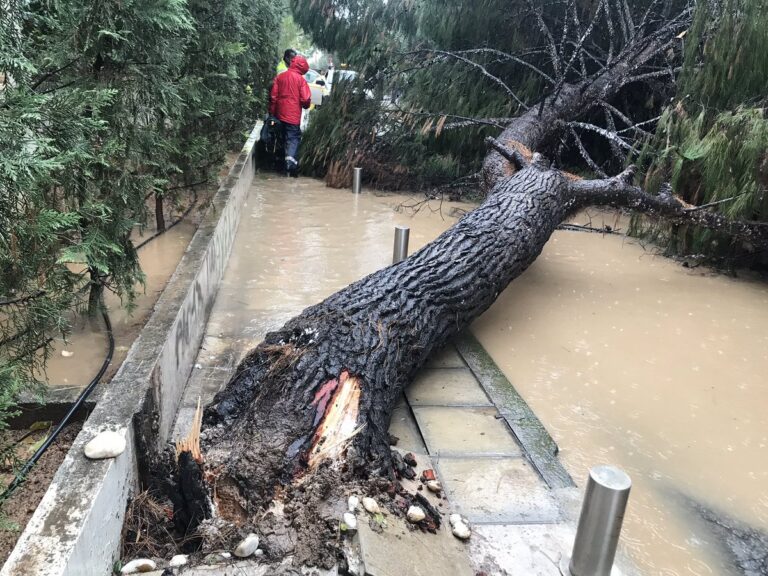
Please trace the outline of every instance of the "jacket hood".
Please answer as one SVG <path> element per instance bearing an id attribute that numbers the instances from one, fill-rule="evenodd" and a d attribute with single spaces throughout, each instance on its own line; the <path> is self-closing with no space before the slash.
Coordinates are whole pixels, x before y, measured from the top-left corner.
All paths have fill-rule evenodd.
<path id="1" fill-rule="evenodd" d="M 290 69 L 298 71 L 302 75 L 306 73 L 309 69 L 308 63 L 305 57 L 300 55 L 296 55 L 291 62 Z"/>

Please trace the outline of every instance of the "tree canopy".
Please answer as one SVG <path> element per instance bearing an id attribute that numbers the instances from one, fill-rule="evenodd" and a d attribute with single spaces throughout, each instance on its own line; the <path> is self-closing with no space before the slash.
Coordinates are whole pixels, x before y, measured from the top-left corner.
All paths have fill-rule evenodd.
<path id="1" fill-rule="evenodd" d="M 104 288 L 115 291 L 129 307 L 141 285 L 142 275 L 131 233 L 146 226 L 148 197 L 155 195 L 162 214 L 163 199 L 177 202 L 192 184 L 213 180 L 229 146 L 239 141 L 265 107 L 267 87 L 273 72 L 283 5 L 265 0 L 225 0 L 213 4 L 199 0 L 128 0 L 120 3 L 77 0 L 5 0 L 0 11 L 0 429 L 20 390 L 44 382 L 44 363 L 54 339 L 67 334 L 72 314 L 83 309 L 98 310 Z"/>
<path id="2" fill-rule="evenodd" d="M 647 166 L 645 181 L 648 189 L 657 190 L 662 183 L 670 181 L 675 193 L 692 205 L 714 204 L 720 212 L 731 218 L 764 221 L 768 220 L 768 119 L 765 112 L 768 101 L 765 88 L 768 84 L 768 62 L 764 57 L 768 44 L 768 3 L 764 0 L 727 0 L 723 3 L 703 2 L 698 4 L 694 23 L 686 37 L 687 47 L 677 93 L 672 103 L 665 108 L 654 135 L 644 150 L 642 160 Z M 751 264 L 761 266 L 768 264 L 768 259 L 747 243 L 733 241 L 713 232 L 692 227 L 671 227 L 638 219 L 635 223 L 639 231 L 650 230 L 677 255 L 696 254 L 716 258 L 729 266 Z"/>

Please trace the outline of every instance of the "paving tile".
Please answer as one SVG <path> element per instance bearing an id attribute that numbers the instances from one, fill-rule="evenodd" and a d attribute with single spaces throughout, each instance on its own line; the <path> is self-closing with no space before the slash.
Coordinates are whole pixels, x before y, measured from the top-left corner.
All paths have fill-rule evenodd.
<path id="1" fill-rule="evenodd" d="M 426 449 L 420 435 L 418 428 L 408 405 L 403 403 L 397 405 L 393 411 L 390 422 L 389 432 L 399 438 L 397 448 L 407 451 L 411 451 L 421 453 L 426 453 Z"/>
<path id="2" fill-rule="evenodd" d="M 446 521 L 437 534 L 424 533 L 418 530 L 411 530 L 401 518 L 396 518 L 390 515 L 386 517 L 387 527 L 380 533 L 373 532 L 367 522 L 358 521 L 358 533 L 362 558 L 366 576 L 475 576 L 470 564 L 466 545 L 451 535 Z"/>
<path id="3" fill-rule="evenodd" d="M 557 503 L 545 484 L 525 458 L 459 458 L 441 457 L 435 458 L 440 477 L 448 498 L 457 511 L 467 516 L 472 522 L 501 523 L 529 523 L 556 522 L 561 518 Z"/>
<path id="4" fill-rule="evenodd" d="M 425 439 L 430 455 L 480 454 L 517 456 L 521 454 L 520 448 L 502 420 L 498 419 L 498 413 L 495 408 L 423 407 L 413 407 L 417 423 Z"/>
<path id="5" fill-rule="evenodd" d="M 427 368 L 463 368 L 467 366 L 452 343 L 442 349 L 432 354 L 426 365 Z"/>
<path id="6" fill-rule="evenodd" d="M 415 381 L 405 390 L 408 400 L 412 406 L 493 406 L 487 396 L 470 370 L 466 368 L 436 368 L 434 369 L 422 369 L 417 375 Z"/>
<path id="7" fill-rule="evenodd" d="M 480 525 L 473 528 L 473 535 L 469 545 L 472 564 L 476 572 L 483 572 L 500 576 L 523 574 L 527 576 L 563 576 L 559 566 L 561 562 L 567 564 L 575 536 L 575 530 L 572 526 L 560 525 Z M 621 553 L 621 549 L 610 576 L 639 576 L 639 572 L 633 567 Z"/>
<path id="8" fill-rule="evenodd" d="M 473 528 L 473 534 L 470 545 L 472 563 L 475 570 L 497 575 L 525 574 L 527 576 L 562 576 L 559 567 L 561 559 L 569 554 L 573 539 L 573 530 L 561 525 L 480 525 Z"/>

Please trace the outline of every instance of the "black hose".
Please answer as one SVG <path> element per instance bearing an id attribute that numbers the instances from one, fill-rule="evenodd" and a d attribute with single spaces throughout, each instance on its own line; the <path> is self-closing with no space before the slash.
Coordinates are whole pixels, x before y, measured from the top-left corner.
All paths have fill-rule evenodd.
<path id="1" fill-rule="evenodd" d="M 54 430 L 18 472 L 9 486 L 0 495 L 0 502 L 6 500 L 24 481 L 28 473 L 67 425 L 72 416 L 77 412 L 96 386 L 106 371 L 113 358 L 115 345 L 111 322 L 106 309 L 102 307 L 102 314 L 107 332 L 109 347 L 108 353 L 98 373 L 80 394 L 65 416 Z M 193 190 L 193 201 L 177 220 L 163 230 L 156 233 L 139 244 L 135 249 L 139 249 L 180 223 L 189 214 L 196 204 L 198 199 L 197 192 Z"/>
<path id="2" fill-rule="evenodd" d="M 102 308 L 102 314 L 107 332 L 109 347 L 108 353 L 97 375 L 93 378 L 89 384 L 79 395 L 74 403 L 58 425 L 45 441 L 27 461 L 21 469 L 16 475 L 11 483 L 0 496 L 0 501 L 7 499 L 13 492 L 17 488 L 23 483 L 28 473 L 54 441 L 72 417 L 80 408 L 96 386 L 106 371 L 113 358 L 115 343 L 110 319 L 105 308 Z"/>

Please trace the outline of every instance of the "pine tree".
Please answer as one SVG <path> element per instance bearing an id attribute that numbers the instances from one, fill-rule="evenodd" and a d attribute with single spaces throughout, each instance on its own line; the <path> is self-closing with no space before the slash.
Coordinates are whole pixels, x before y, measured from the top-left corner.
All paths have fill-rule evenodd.
<path id="1" fill-rule="evenodd" d="M 39 388 L 44 364 L 54 337 L 64 334 L 68 330 L 67 311 L 77 307 L 82 296 L 83 270 L 66 266 L 62 255 L 82 243 L 84 235 L 82 214 L 73 208 L 69 192 L 74 183 L 83 181 L 104 159 L 95 147 L 109 134 L 103 112 L 112 103 L 113 93 L 103 90 L 71 87 L 64 90 L 45 90 L 40 87 L 62 64 L 31 59 L 38 38 L 27 33 L 29 29 L 47 27 L 45 19 L 30 11 L 26 2 L 13 0 L 6 3 L 0 17 L 0 139 L 0 430 L 6 426 L 6 413 L 12 409 L 17 394 L 24 388 Z"/>
<path id="2" fill-rule="evenodd" d="M 294 17 L 322 48 L 339 53 L 365 76 L 366 88 L 378 95 L 395 95 L 396 106 L 386 105 L 379 114 L 379 148 L 391 149 L 391 155 L 418 185 L 424 174 L 435 175 L 422 184 L 436 184 L 478 171 L 485 153 L 485 137 L 499 133 L 500 128 L 531 106 L 541 105 L 542 96 L 557 90 L 560 75 L 569 82 L 583 72 L 590 74 L 618 55 L 637 27 L 652 28 L 686 2 L 682 0 L 624 2 L 617 0 L 551 2 L 540 0 L 483 0 L 471 3 L 454 0 L 397 0 L 384 3 L 367 0 L 291 0 Z M 616 96 L 612 111 L 596 110 L 579 120 L 612 132 L 629 127 L 617 118 L 633 117 L 637 121 L 654 118 L 668 94 L 669 77 L 660 82 L 638 83 Z M 590 148 L 589 172 L 620 171 L 625 161 L 623 152 L 593 133 L 579 133 L 568 129 L 549 153 L 561 165 L 583 165 L 585 144 Z M 304 151 L 311 161 L 310 170 L 319 175 L 330 165 L 344 165 L 370 147 L 363 138 L 350 143 L 330 159 L 325 152 L 336 145 L 311 126 Z M 339 103 L 348 126 L 345 133 L 359 133 L 370 139 L 370 130 L 354 130 L 362 124 L 353 107 Z M 396 174 L 390 169 L 370 165 L 367 174 Z M 576 48 L 583 37 L 590 43 L 585 53 Z M 339 112 L 321 109 L 318 116 Z M 570 55 L 578 52 L 580 57 L 570 62 Z"/>

